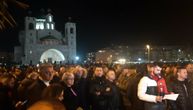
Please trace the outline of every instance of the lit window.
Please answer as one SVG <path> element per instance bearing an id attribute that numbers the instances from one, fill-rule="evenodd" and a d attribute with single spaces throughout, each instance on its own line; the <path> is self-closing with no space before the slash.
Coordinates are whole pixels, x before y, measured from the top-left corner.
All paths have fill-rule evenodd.
<path id="1" fill-rule="evenodd" d="M 32 50 L 30 50 L 29 53 L 32 54 Z"/>
<path id="2" fill-rule="evenodd" d="M 39 25 L 37 23 L 36 25 L 36 29 L 39 29 Z"/>
<path id="3" fill-rule="evenodd" d="M 44 24 L 42 22 L 40 25 L 40 29 L 44 29 Z"/>
<path id="4" fill-rule="evenodd" d="M 47 29 L 50 29 L 50 26 L 48 22 L 47 25 Z"/>
<path id="5" fill-rule="evenodd" d="M 51 24 L 51 29 L 54 29 L 54 24 Z"/>
<path id="6" fill-rule="evenodd" d="M 50 16 L 48 18 L 50 23 L 51 21 L 52 23 L 52 16 Z"/>
<path id="7" fill-rule="evenodd" d="M 44 29 L 44 25 L 41 21 L 41 23 L 36 23 L 36 29 Z"/>

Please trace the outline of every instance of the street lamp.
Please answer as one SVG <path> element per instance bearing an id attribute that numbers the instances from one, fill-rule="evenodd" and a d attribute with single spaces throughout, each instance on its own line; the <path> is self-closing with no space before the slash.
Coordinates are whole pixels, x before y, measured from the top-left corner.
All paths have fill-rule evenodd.
<path id="1" fill-rule="evenodd" d="M 150 63 L 150 45 L 146 45 L 146 47 L 148 51 L 148 63 Z"/>

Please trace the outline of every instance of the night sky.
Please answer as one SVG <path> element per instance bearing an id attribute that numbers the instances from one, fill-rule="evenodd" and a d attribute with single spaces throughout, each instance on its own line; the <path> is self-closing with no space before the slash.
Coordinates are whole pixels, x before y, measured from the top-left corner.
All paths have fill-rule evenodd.
<path id="1" fill-rule="evenodd" d="M 32 11 L 32 15 L 39 15 L 42 8 L 46 10 L 49 8 L 51 9 L 54 16 L 54 20 L 56 24 L 56 29 L 60 31 L 64 31 L 64 23 L 68 22 L 68 17 L 71 17 L 73 22 L 77 23 L 77 42 L 78 54 L 81 54 L 105 47 L 113 44 L 134 45 L 143 45 L 147 44 L 156 45 L 181 45 L 193 44 L 193 0 L 123 0 L 58 0 L 28 0 L 24 2 L 29 4 L 31 8 L 24 10 L 10 5 L 10 12 L 12 13 L 18 24 L 15 28 L 8 28 L 1 32 L 0 33 L 0 37 L 7 39 L 6 42 L 2 40 L 0 42 L 1 50 L 13 51 L 13 46 L 18 45 L 18 36 L 17 34 L 19 29 L 23 29 L 24 17 L 30 9 Z"/>

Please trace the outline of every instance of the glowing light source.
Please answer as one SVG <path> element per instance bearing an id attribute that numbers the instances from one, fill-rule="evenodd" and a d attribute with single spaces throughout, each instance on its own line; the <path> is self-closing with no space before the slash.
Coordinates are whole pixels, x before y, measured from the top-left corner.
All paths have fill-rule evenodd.
<path id="1" fill-rule="evenodd" d="M 121 64 L 125 64 L 126 63 L 126 59 L 122 58 L 117 61 Z"/>
<path id="2" fill-rule="evenodd" d="M 78 57 L 80 56 L 77 56 L 75 58 L 77 62 L 80 58 Z"/>
<path id="3" fill-rule="evenodd" d="M 52 16 L 47 17 L 49 18 L 49 22 L 52 22 Z"/>
<path id="4" fill-rule="evenodd" d="M 50 25 L 51 24 L 47 23 L 47 29 L 50 29 Z"/>
<path id="5" fill-rule="evenodd" d="M 40 22 L 36 23 L 36 29 L 44 29 L 44 23 L 43 22 Z"/>
<path id="6" fill-rule="evenodd" d="M 146 45 L 146 47 L 148 51 L 148 62 L 150 62 L 150 45 Z"/>
<path id="7" fill-rule="evenodd" d="M 53 31 L 54 27 L 54 24 L 51 24 L 51 28 Z"/>

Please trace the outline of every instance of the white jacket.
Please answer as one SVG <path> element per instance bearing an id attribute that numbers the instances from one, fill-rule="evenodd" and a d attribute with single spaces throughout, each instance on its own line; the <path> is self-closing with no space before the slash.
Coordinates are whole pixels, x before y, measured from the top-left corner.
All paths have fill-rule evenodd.
<path id="1" fill-rule="evenodd" d="M 147 102 L 155 102 L 156 104 L 156 95 L 147 94 L 146 91 L 147 93 L 147 88 L 150 87 L 157 87 L 157 84 L 155 80 L 151 79 L 147 76 L 143 76 L 145 77 L 142 77 L 138 85 L 138 93 L 137 94 L 139 99 Z"/>

